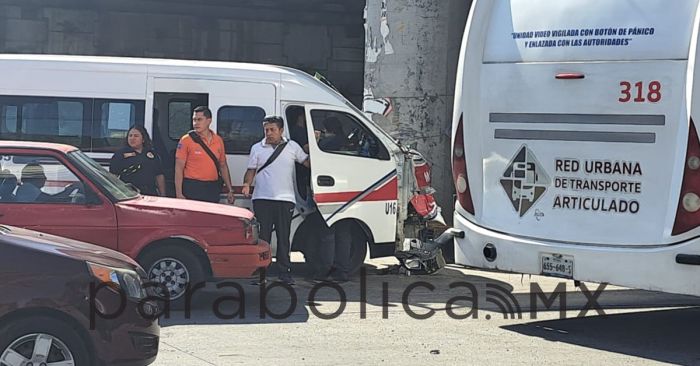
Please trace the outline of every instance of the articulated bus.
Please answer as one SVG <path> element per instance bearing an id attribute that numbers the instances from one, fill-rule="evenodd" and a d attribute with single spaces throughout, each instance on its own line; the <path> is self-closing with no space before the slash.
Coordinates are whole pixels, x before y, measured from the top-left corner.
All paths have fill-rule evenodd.
<path id="1" fill-rule="evenodd" d="M 475 0 L 464 35 L 457 78 L 452 134 L 452 166 L 457 196 L 454 227 L 465 232 L 464 239 L 456 238 L 456 263 L 477 267 L 549 276 L 683 294 L 700 295 L 700 143 L 694 118 L 700 120 L 700 83 L 698 77 L 698 0 L 566 0 Z"/>

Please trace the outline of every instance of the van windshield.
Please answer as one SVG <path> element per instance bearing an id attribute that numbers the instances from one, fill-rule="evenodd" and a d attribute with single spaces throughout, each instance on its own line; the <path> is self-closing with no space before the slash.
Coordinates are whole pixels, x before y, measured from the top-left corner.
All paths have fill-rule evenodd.
<path id="1" fill-rule="evenodd" d="M 390 141 L 397 145 L 399 145 L 397 140 L 393 136 L 389 135 L 386 131 L 373 121 L 362 111 L 353 104 L 339 92 L 335 89 L 324 82 L 308 74 L 304 73 L 300 73 L 301 76 L 309 79 L 316 83 L 327 90 L 333 95 L 341 102 L 356 113 L 356 117 L 361 119 L 365 123 L 371 126 L 382 135 Z"/>
<path id="2" fill-rule="evenodd" d="M 81 151 L 79 150 L 68 153 L 68 157 L 78 168 L 85 175 L 95 184 L 100 187 L 110 196 L 117 202 L 132 199 L 139 197 L 139 192 L 131 188 L 125 183 L 111 174 L 94 160 Z"/>
<path id="3" fill-rule="evenodd" d="M 372 126 L 384 136 L 390 140 L 398 145 L 398 141 L 394 137 L 389 134 L 377 124 L 373 121 L 362 111 L 353 104 L 350 101 L 343 97 L 344 103 L 350 108 L 359 116 L 361 116 L 362 120 L 366 123 Z"/>

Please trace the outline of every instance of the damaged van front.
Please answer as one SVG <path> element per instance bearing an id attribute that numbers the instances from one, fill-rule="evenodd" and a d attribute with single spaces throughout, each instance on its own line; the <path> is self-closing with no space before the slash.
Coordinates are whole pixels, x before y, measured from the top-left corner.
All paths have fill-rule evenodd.
<path id="1" fill-rule="evenodd" d="M 369 247 L 371 257 L 391 256 L 417 250 L 444 232 L 446 228 L 440 210 L 433 195 L 435 191 L 431 186 L 430 165 L 420 153 L 398 142 L 328 84 L 301 73 L 294 73 L 282 78 L 282 106 L 289 124 L 304 120 L 306 127 L 308 148 L 311 164 L 309 182 L 314 203 L 330 228 L 341 222 L 350 222 L 352 229 L 351 266 L 354 271 L 363 263 Z M 300 217 L 294 239 L 296 245 L 307 241 L 313 228 Z"/>

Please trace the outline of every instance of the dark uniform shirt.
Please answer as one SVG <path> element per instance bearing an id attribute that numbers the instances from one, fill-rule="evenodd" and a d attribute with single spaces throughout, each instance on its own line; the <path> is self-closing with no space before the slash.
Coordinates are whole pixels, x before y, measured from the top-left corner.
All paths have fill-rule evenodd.
<path id="1" fill-rule="evenodd" d="M 156 176 L 163 174 L 162 168 L 159 156 L 152 150 L 146 151 L 139 153 L 132 148 L 127 146 L 116 152 L 111 159 L 109 171 L 118 176 L 123 181 L 127 183 L 131 183 L 139 189 L 143 195 L 157 195 L 156 182 Z"/>

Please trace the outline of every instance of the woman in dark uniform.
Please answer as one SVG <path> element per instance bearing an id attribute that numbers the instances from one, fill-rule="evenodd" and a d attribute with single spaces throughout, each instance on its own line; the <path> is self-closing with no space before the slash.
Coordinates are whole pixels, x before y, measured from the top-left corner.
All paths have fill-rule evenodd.
<path id="1" fill-rule="evenodd" d="M 141 126 L 132 126 L 128 131 L 125 143 L 126 146 L 116 152 L 111 159 L 109 172 L 116 175 L 123 181 L 132 184 L 138 188 L 143 195 L 165 195 L 165 181 L 159 156 L 153 150 L 151 140 L 145 128 Z"/>

